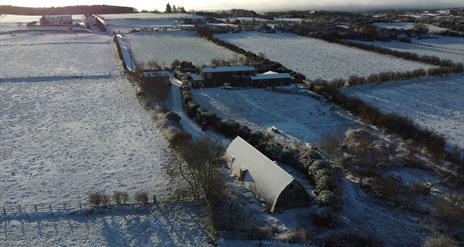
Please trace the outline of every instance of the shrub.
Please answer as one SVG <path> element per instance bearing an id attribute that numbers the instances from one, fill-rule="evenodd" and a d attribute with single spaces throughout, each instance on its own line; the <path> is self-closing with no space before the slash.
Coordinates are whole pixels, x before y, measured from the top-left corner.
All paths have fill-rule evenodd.
<path id="1" fill-rule="evenodd" d="M 122 204 L 126 204 L 128 201 L 128 193 L 126 192 L 122 192 L 116 191 L 114 192 L 113 193 L 113 200 L 116 204 L 120 205 Z"/>
<path id="2" fill-rule="evenodd" d="M 312 220 L 315 225 L 322 227 L 332 227 L 336 225 L 338 220 L 336 215 L 331 208 L 327 207 L 322 207 L 318 209 L 317 209 L 312 216 Z"/>
<path id="3" fill-rule="evenodd" d="M 169 112 L 166 114 L 166 118 L 171 122 L 179 124 L 178 123 L 180 122 L 181 118 L 177 113 L 173 112 Z"/>
<path id="4" fill-rule="evenodd" d="M 142 204 L 148 204 L 149 200 L 148 193 L 144 192 L 137 192 L 134 197 L 134 200 L 139 203 Z"/>
<path id="5" fill-rule="evenodd" d="M 190 133 L 183 131 L 176 131 L 176 132 L 169 136 L 168 140 L 171 146 L 174 147 L 178 147 L 191 140 L 192 140 L 192 137 Z"/>
<path id="6" fill-rule="evenodd" d="M 439 220 L 445 223 L 450 226 L 454 225 L 458 225 L 464 223 L 464 210 L 461 206 L 464 202 L 464 196 L 457 195 L 453 194 L 449 194 L 444 198 L 434 198 L 433 205 L 435 209 L 433 215 Z"/>
<path id="7" fill-rule="evenodd" d="M 413 184 L 408 186 L 409 192 L 413 195 L 423 195 L 425 196 L 430 195 L 431 189 L 431 187 L 427 184 L 419 182 L 417 182 Z"/>
<path id="8" fill-rule="evenodd" d="M 284 233 L 280 234 L 279 239 L 279 240 L 294 244 L 297 243 L 303 243 L 308 240 L 308 235 L 307 231 L 303 228 L 297 228 L 295 229 L 291 229 Z"/>
<path id="9" fill-rule="evenodd" d="M 380 247 L 384 246 L 383 242 L 371 236 L 367 236 L 355 233 L 347 233 L 347 234 L 335 236 L 330 236 L 325 242 L 323 246 L 330 247 L 370 247 L 374 246 L 376 247 Z"/>
<path id="10" fill-rule="evenodd" d="M 431 237 L 427 238 L 425 242 L 425 246 L 428 247 L 457 247 L 458 245 L 454 240 L 447 236 L 443 235 L 440 236 L 435 238 Z"/>
<path id="11" fill-rule="evenodd" d="M 335 210 L 337 210 L 341 209 L 341 199 L 338 195 L 331 191 L 326 190 L 319 192 L 318 199 L 319 201 L 322 205 L 327 206 Z"/>
<path id="12" fill-rule="evenodd" d="M 257 240 L 266 240 L 271 238 L 272 236 L 272 231 L 270 228 L 262 226 L 254 225 L 253 225 L 250 232 L 250 239 Z"/>
<path id="13" fill-rule="evenodd" d="M 93 193 L 89 193 L 88 198 L 89 204 L 94 207 L 105 207 L 109 206 L 110 202 L 110 199 L 108 195 L 107 195 L 103 192 L 91 192 Z"/>

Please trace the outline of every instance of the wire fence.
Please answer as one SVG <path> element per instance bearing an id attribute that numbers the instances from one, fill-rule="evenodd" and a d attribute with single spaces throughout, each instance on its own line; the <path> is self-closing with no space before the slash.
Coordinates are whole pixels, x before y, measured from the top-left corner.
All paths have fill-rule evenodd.
<path id="1" fill-rule="evenodd" d="M 0 218 L 8 216 L 14 216 L 31 214 L 38 213 L 68 213 L 79 210 L 99 208 L 109 208 L 117 206 L 147 206 L 157 204 L 166 204 L 180 202 L 189 202 L 197 200 L 190 195 L 182 194 L 173 196 L 160 196 L 152 195 L 148 200 L 143 202 L 139 200 L 132 199 L 122 203 L 117 203 L 116 201 L 112 200 L 105 204 L 97 207 L 89 202 L 88 200 L 84 201 L 65 201 L 53 203 L 18 204 L 12 205 L 6 205 L 0 206 Z"/>

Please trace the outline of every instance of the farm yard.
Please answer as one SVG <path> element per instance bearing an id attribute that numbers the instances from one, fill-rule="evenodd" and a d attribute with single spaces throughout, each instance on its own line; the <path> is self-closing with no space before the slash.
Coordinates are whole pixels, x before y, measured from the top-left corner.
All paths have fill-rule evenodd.
<path id="1" fill-rule="evenodd" d="M 238 54 L 218 46 L 202 38 L 197 34 L 193 32 L 183 31 L 175 31 L 171 32 L 161 32 L 139 33 L 125 35 L 130 45 L 130 48 L 137 65 L 144 64 L 146 65 L 153 61 L 162 66 L 163 67 L 170 66 L 174 60 L 186 61 L 191 62 L 197 66 L 210 63 L 212 59 L 223 59 L 228 60 L 236 58 Z"/>
<path id="2" fill-rule="evenodd" d="M 450 60 L 457 63 L 464 63 L 464 38 L 452 37 L 448 37 L 438 36 L 434 38 L 420 39 L 413 39 L 411 43 L 407 43 L 396 41 L 385 42 L 383 41 L 353 41 L 366 44 L 403 52 L 409 52 L 424 56 L 433 56 L 437 57 L 441 59 Z"/>
<path id="3" fill-rule="evenodd" d="M 224 118 L 228 118 L 256 128 L 269 129 L 274 126 L 286 136 L 296 138 L 308 143 L 317 143 L 325 136 L 345 132 L 348 128 L 357 126 L 358 124 L 340 113 L 331 110 L 330 106 L 306 95 L 299 95 L 284 93 L 278 93 L 262 89 L 231 90 L 218 89 L 199 89 L 193 91 L 193 97 L 200 105 Z"/>
<path id="4" fill-rule="evenodd" d="M 421 68 L 426 69 L 432 67 L 429 65 L 408 61 L 389 56 L 380 55 L 375 53 L 331 43 L 319 39 L 309 38 L 287 33 L 277 33 L 273 34 L 253 32 L 243 32 L 239 33 L 231 33 L 215 35 L 215 37 L 257 54 L 263 54 L 268 58 L 282 64 L 295 71 L 302 73 L 308 78 L 314 80 L 320 78 L 325 80 L 329 80 L 341 78 L 346 79 L 351 75 L 366 76 L 373 74 L 390 71 L 399 72 L 410 71 Z"/>
<path id="5" fill-rule="evenodd" d="M 455 75 L 446 77 L 434 77 L 409 81 L 405 81 L 390 83 L 386 83 L 382 85 L 354 87 L 342 89 L 344 93 L 351 96 L 355 96 L 377 107 L 382 111 L 396 113 L 410 118 L 421 126 L 435 131 L 440 134 L 444 135 L 449 142 L 449 144 L 456 145 L 462 149 L 464 148 L 464 107 L 464 98 L 462 97 L 464 90 L 464 75 Z"/>

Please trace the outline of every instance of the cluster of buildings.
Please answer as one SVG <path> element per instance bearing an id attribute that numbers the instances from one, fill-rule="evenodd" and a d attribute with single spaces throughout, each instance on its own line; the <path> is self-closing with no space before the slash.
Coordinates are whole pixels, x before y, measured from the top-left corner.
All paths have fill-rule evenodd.
<path id="1" fill-rule="evenodd" d="M 270 87 L 287 85 L 293 83 L 293 77 L 288 73 L 280 73 L 272 71 L 268 71 L 260 74 L 254 66 L 223 66 L 215 67 L 205 66 L 197 70 L 195 69 L 184 70 L 182 74 L 187 74 L 192 87 L 196 88 L 203 87 L 233 86 L 238 87 Z M 141 76 L 140 80 L 150 83 L 165 83 L 169 82 L 169 73 L 162 71 L 145 71 Z"/>
<path id="2" fill-rule="evenodd" d="M 192 86 L 195 87 L 203 87 L 223 85 L 236 86 L 244 86 L 263 87 L 274 86 L 287 85 L 293 82 L 292 76 L 288 73 L 278 73 L 273 71 L 269 71 L 264 73 L 259 73 L 255 67 L 251 66 L 221 66 L 219 67 L 201 67 L 199 75 L 193 75 Z"/>
<path id="3" fill-rule="evenodd" d="M 40 23 L 40 25 L 49 26 L 72 26 L 73 24 L 72 16 L 70 15 L 45 15 L 41 17 L 39 21 Z"/>

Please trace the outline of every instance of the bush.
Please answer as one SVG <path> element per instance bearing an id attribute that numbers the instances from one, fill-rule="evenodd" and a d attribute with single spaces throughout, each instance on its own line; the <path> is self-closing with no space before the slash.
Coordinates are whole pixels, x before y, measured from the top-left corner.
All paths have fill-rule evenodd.
<path id="1" fill-rule="evenodd" d="M 103 192 L 91 192 L 93 193 L 89 193 L 88 198 L 89 204 L 93 207 L 106 207 L 110 205 L 110 197 Z"/>
<path id="2" fill-rule="evenodd" d="M 324 206 L 330 207 L 331 208 L 335 210 L 337 210 L 341 209 L 341 199 L 338 195 L 331 191 L 326 190 L 319 192 L 318 198 L 319 202 Z"/>
<path id="3" fill-rule="evenodd" d="M 168 112 L 166 115 L 166 119 L 167 119 L 171 122 L 178 124 L 180 122 L 181 118 L 177 113 L 173 112 Z"/>
<path id="4" fill-rule="evenodd" d="M 463 205 L 464 201 L 464 196 L 452 194 L 446 196 L 446 198 L 434 198 L 433 205 L 435 209 L 433 215 L 439 220 L 445 223 L 450 226 L 457 225 L 464 223 L 464 209 L 459 205 Z"/>
<path id="5" fill-rule="evenodd" d="M 322 227 L 331 227 L 336 226 L 338 222 L 337 217 L 333 210 L 327 207 L 322 207 L 318 209 L 317 209 L 313 215 L 312 216 L 312 220 L 315 225 Z"/>
<path id="6" fill-rule="evenodd" d="M 355 233 L 347 233 L 347 234 L 335 236 L 330 236 L 325 242 L 323 246 L 328 247 L 371 247 L 375 246 L 376 247 L 380 247 L 384 246 L 383 242 L 371 236 L 367 236 Z"/>
<path id="7" fill-rule="evenodd" d="M 170 144 L 170 146 L 174 147 L 178 147 L 186 143 L 191 140 L 192 140 L 192 137 L 190 133 L 183 131 L 176 131 L 176 132 L 169 136 L 168 140 Z"/>
<path id="8" fill-rule="evenodd" d="M 458 245 L 454 240 L 447 236 L 443 235 L 440 236 L 435 238 L 431 237 L 427 238 L 425 242 L 425 246 L 428 247 L 457 247 Z"/>
<path id="9" fill-rule="evenodd" d="M 250 232 L 250 239 L 257 240 L 266 240 L 271 239 L 272 235 L 272 230 L 267 227 L 260 226 L 256 225 L 253 225 Z"/>
<path id="10" fill-rule="evenodd" d="M 127 192 L 122 192 L 117 191 L 113 192 L 113 200 L 116 204 L 121 205 L 121 204 L 125 204 L 129 201 L 128 200 L 129 197 Z"/>
<path id="11" fill-rule="evenodd" d="M 292 229 L 287 232 L 280 234 L 280 236 L 278 238 L 279 240 L 294 244 L 297 243 L 303 243 L 307 241 L 308 239 L 308 235 L 307 231 L 303 228 L 295 228 L 297 229 Z"/>
<path id="12" fill-rule="evenodd" d="M 148 193 L 144 192 L 137 192 L 134 197 L 134 200 L 139 203 L 142 204 L 148 204 L 149 200 Z"/>

